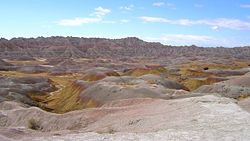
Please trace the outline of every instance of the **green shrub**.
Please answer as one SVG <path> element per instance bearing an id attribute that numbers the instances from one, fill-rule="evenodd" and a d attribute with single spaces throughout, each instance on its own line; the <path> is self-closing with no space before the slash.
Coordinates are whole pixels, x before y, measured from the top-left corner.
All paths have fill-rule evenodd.
<path id="1" fill-rule="evenodd" d="M 32 129 L 33 130 L 42 130 L 43 129 L 40 122 L 32 118 L 29 120 L 28 121 L 28 128 Z"/>

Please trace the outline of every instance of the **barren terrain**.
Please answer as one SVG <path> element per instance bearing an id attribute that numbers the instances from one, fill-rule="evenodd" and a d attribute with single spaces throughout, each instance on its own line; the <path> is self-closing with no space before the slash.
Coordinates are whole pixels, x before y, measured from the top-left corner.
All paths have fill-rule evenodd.
<path id="1" fill-rule="evenodd" d="M 206 48 L 194 46 L 168 46 L 153 42 L 146 42 L 134 37 L 118 39 L 59 37 L 15 38 L 10 40 L 0 39 L 0 140 L 7 141 L 18 140 L 22 141 L 32 140 L 36 141 L 49 140 L 140 140 L 236 140 L 250 140 L 250 97 L 250 47 L 218 48 Z"/>

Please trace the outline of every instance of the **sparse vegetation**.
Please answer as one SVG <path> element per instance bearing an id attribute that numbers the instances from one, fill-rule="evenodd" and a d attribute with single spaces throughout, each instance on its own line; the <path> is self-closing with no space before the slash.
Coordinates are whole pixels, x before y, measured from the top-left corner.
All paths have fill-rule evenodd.
<path id="1" fill-rule="evenodd" d="M 110 128 L 109 127 L 108 133 L 110 134 L 114 134 L 116 131 L 114 129 Z"/>
<path id="2" fill-rule="evenodd" d="M 43 128 L 41 125 L 40 121 L 37 120 L 33 118 L 32 118 L 28 120 L 28 128 L 32 129 L 33 130 L 42 130 Z"/>
<path id="3" fill-rule="evenodd" d="M 208 70 L 209 68 L 208 67 L 204 67 L 203 70 Z"/>
<path id="4" fill-rule="evenodd" d="M 136 119 L 138 120 L 133 120 L 129 122 L 129 125 L 134 125 L 140 122 L 142 120 L 140 119 Z"/>

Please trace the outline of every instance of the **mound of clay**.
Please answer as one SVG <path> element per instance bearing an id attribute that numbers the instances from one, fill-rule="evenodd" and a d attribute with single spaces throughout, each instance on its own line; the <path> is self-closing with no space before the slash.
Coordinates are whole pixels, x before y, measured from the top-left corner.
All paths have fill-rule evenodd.
<path id="1" fill-rule="evenodd" d="M 19 107 L 15 109 L 11 109 L 1 110 L 0 119 L 2 127 L 0 129 L 6 132 L 0 132 L 0 134 L 7 138 L 23 140 L 56 140 L 60 139 L 65 140 L 101 140 L 104 138 L 108 140 L 194 140 L 248 140 L 250 137 L 250 114 L 243 110 L 230 99 L 211 95 L 206 96 L 182 99 L 172 100 L 149 99 L 127 100 L 118 101 L 110 103 L 100 108 L 87 109 L 78 111 L 71 112 L 66 114 L 54 114 L 45 112 L 37 108 L 27 108 Z M 26 127 L 26 130 L 20 131 L 18 136 L 10 135 L 8 131 L 9 131 L 15 127 Z M 29 131 L 27 128 L 33 129 L 33 132 Z M 44 132 L 36 132 L 36 130 L 42 131 Z M 78 133 L 74 131 L 78 129 Z M 55 136 L 56 134 L 60 136 Z"/>
<path id="2" fill-rule="evenodd" d="M 42 107 L 52 112 L 61 113 L 69 112 L 69 111 L 87 108 L 90 108 L 97 107 L 97 104 L 95 103 L 91 100 L 86 100 L 84 101 L 80 99 L 80 93 L 86 89 L 87 88 L 88 88 L 91 83 L 89 82 L 78 80 L 71 83 L 61 90 L 48 97 L 45 101 L 47 101 L 46 103 L 42 102 L 39 104 L 44 106 Z"/>
<path id="3" fill-rule="evenodd" d="M 54 67 L 49 70 L 49 74 L 52 75 L 63 75 L 70 74 L 70 71 L 65 67 L 61 66 L 58 66 Z"/>
<path id="4" fill-rule="evenodd" d="M 52 81 L 47 78 L 39 77 L 0 77 L 0 101 L 10 101 L 8 100 L 16 101 L 30 105 L 36 105 L 36 101 L 35 103 L 31 98 L 30 100 L 30 95 L 43 94 L 47 93 L 45 92 L 50 92 L 55 90 L 56 89 Z"/>
<path id="5" fill-rule="evenodd" d="M 210 70 L 205 70 L 204 72 L 212 74 L 218 76 L 230 76 L 243 75 L 249 72 L 250 71 L 249 69 L 245 69 L 231 70 L 225 70 L 219 69 L 221 70 L 217 69 L 208 69 Z"/>
<path id="6" fill-rule="evenodd" d="M 209 85 L 219 82 L 223 81 L 228 80 L 227 78 L 217 77 L 207 77 L 205 78 L 186 78 L 183 80 L 181 80 L 181 84 L 182 84 L 186 87 L 191 91 L 195 90 L 200 87 L 204 85 Z"/>
<path id="7" fill-rule="evenodd" d="M 13 66 L 13 65 L 1 59 L 0 60 L 0 66 Z"/>
<path id="8" fill-rule="evenodd" d="M 84 74 L 83 78 L 81 78 L 81 80 L 90 81 L 95 81 L 100 80 L 108 76 L 121 76 L 118 73 L 110 69 L 105 68 L 101 67 L 96 67 L 98 68 L 92 68 L 85 71 Z"/>
<path id="9" fill-rule="evenodd" d="M 246 74 L 246 75 L 235 78 L 225 81 L 213 84 L 214 85 L 206 85 L 201 87 L 196 90 L 195 91 L 195 92 L 202 93 L 218 93 L 222 95 L 223 96 L 231 98 L 236 98 L 245 97 L 249 96 L 250 92 L 250 76 Z"/>
<path id="10" fill-rule="evenodd" d="M 110 76 L 98 81 L 85 81 L 81 80 L 75 81 L 70 84 L 61 90 L 55 93 L 46 99 L 47 102 L 42 102 L 41 105 L 44 105 L 50 111 L 58 113 L 63 113 L 71 111 L 80 109 L 87 108 L 99 107 L 108 102 L 122 99 L 145 98 L 155 98 L 170 99 L 179 96 L 188 94 L 188 91 L 183 90 L 185 87 L 176 82 L 165 79 L 155 75 L 148 75 L 137 78 L 129 76 L 120 76 L 116 77 L 114 76 Z"/>
<path id="11" fill-rule="evenodd" d="M 129 76 L 136 76 L 136 77 L 148 74 L 159 74 L 157 75 L 164 74 L 165 74 L 169 71 L 164 67 L 146 67 L 144 68 L 139 68 L 129 69 L 124 71 L 124 75 Z"/>
<path id="12" fill-rule="evenodd" d="M 72 59 L 67 59 L 63 60 L 59 63 L 56 65 L 59 66 L 69 67 L 72 66 L 78 66 L 79 64 Z"/>
<path id="13" fill-rule="evenodd" d="M 54 58 L 56 59 L 52 59 L 48 60 L 51 61 L 49 64 L 54 66 L 49 70 L 49 74 L 52 75 L 62 75 L 71 74 L 75 72 L 81 72 L 82 70 L 82 66 L 76 62 L 72 59 L 64 59 Z"/>
<path id="14" fill-rule="evenodd" d="M 64 59 L 62 58 L 56 57 L 52 57 L 54 58 L 49 58 L 48 57 L 47 62 L 49 62 L 44 65 L 50 65 L 55 66 L 60 63 L 64 61 Z"/>
<path id="15" fill-rule="evenodd" d="M 21 107 L 26 107 L 26 105 L 24 105 L 24 104 L 11 101 L 3 101 L 5 102 L 1 102 L 0 105 L 0 110 L 12 110 L 17 109 Z"/>
<path id="16" fill-rule="evenodd" d="M 0 60 L 0 71 L 9 71 L 14 70 L 17 68 L 15 66 L 1 59 Z"/>
<path id="17" fill-rule="evenodd" d="M 249 112 L 250 114 L 250 99 L 248 96 L 247 98 L 241 99 L 238 101 L 238 105 L 244 109 L 245 110 Z"/>
<path id="18" fill-rule="evenodd" d="M 231 79 L 227 81 L 223 82 L 224 83 L 228 85 L 236 86 L 245 87 L 250 87 L 250 76 L 244 75 L 246 76 L 238 77 L 240 78 Z"/>
<path id="19" fill-rule="evenodd" d="M 249 68 L 234 69 L 230 69 L 230 66 L 225 64 L 213 64 L 216 66 L 210 66 L 214 69 L 210 69 L 207 67 L 203 67 L 205 68 L 201 69 L 202 67 L 194 63 L 194 64 L 189 65 L 180 67 L 180 72 L 174 75 L 174 79 L 176 75 L 180 77 L 177 77 L 178 82 L 179 82 L 185 86 L 191 91 L 195 90 L 200 87 L 204 85 L 210 85 L 219 82 L 224 81 L 230 79 L 234 77 L 238 77 L 245 74 L 250 71 Z"/>
<path id="20" fill-rule="evenodd" d="M 164 78 L 158 75 L 151 74 L 147 74 L 147 75 L 140 76 L 139 78 L 144 80 L 148 82 L 149 83 L 160 85 L 164 86 L 165 87 L 170 89 L 174 89 L 178 90 L 180 89 L 187 90 L 187 88 L 177 82 L 170 80 Z"/>
<path id="21" fill-rule="evenodd" d="M 29 65 L 25 66 L 22 66 L 17 69 L 17 71 L 25 73 L 39 73 L 48 72 L 49 68 L 47 67 L 36 65 L 32 65 L 28 66 Z"/>
<path id="22" fill-rule="evenodd" d="M 127 76 L 117 77 L 107 77 L 90 86 L 80 94 L 81 99 L 90 99 L 102 105 L 108 102 L 121 99 L 138 98 L 159 98 L 168 99 L 173 95 L 170 95 L 174 93 L 170 93 L 169 89 L 179 89 L 184 88 L 184 87 L 176 82 L 168 80 L 166 80 L 157 76 L 151 75 L 146 75 L 148 76 L 143 76 L 139 78 L 131 77 Z"/>

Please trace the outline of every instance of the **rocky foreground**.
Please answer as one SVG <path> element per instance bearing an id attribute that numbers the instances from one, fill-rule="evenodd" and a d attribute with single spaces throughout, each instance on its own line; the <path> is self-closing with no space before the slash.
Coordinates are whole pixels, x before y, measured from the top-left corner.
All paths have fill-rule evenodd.
<path id="1" fill-rule="evenodd" d="M 149 43 L 136 38 L 128 38 L 115 40 L 91 38 L 56 37 L 44 38 L 40 37 L 35 39 L 16 38 L 11 40 L 0 39 L 0 141 L 42 141 L 46 140 L 59 141 L 99 141 L 122 140 L 126 141 L 169 140 L 246 140 L 250 140 L 250 74 L 249 47 L 227 49 L 223 48 L 200 48 L 195 46 L 185 47 L 179 47 L 165 46 L 158 43 Z"/>
<path id="2" fill-rule="evenodd" d="M 92 140 L 248 140 L 250 137 L 249 133 L 250 129 L 250 114 L 242 109 L 235 103 L 237 101 L 213 95 L 208 95 L 206 96 L 180 99 L 176 100 L 144 99 L 122 100 L 120 101 L 112 102 L 99 108 L 89 109 L 67 113 L 62 115 L 48 113 L 36 108 L 24 108 L 12 102 L 5 102 L 1 103 L 1 125 L 5 124 L 1 131 L 2 136 L 7 140 L 10 138 L 17 140 Z M 38 132 L 36 132 L 26 128 L 27 123 L 34 124 L 32 128 L 37 128 Z M 30 120 L 34 118 L 34 122 Z"/>

